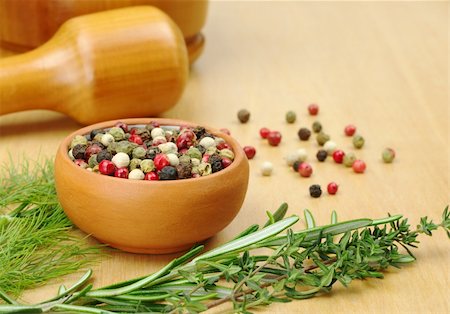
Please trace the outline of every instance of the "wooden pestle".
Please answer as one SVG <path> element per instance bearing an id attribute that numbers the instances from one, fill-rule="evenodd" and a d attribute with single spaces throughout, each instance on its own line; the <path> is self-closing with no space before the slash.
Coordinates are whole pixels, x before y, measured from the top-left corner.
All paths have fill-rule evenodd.
<path id="1" fill-rule="evenodd" d="M 182 93 L 188 76 L 188 59 L 183 37 L 179 29 L 166 14 L 155 7 L 133 7 L 102 12 L 74 18 L 67 21 L 49 41 L 37 49 L 21 55 L 0 59 L 0 114 L 33 109 L 48 109 L 64 113 L 83 124 L 89 124 L 105 120 L 156 115 L 175 105 Z"/>

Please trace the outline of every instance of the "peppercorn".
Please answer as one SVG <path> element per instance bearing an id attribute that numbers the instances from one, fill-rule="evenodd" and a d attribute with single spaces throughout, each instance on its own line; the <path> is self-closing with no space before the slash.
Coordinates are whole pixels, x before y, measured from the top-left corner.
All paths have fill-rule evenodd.
<path id="1" fill-rule="evenodd" d="M 132 142 L 138 145 L 142 145 L 143 144 L 143 140 L 140 135 L 138 135 L 134 134 L 130 136 L 128 140 L 131 142 Z"/>
<path id="2" fill-rule="evenodd" d="M 328 194 L 333 195 L 335 195 L 337 193 L 338 189 L 338 185 L 334 182 L 330 182 L 327 186 L 327 188 Z"/>
<path id="3" fill-rule="evenodd" d="M 299 167 L 302 162 L 302 161 L 297 160 L 297 161 L 294 162 L 292 166 L 293 170 L 297 172 L 298 172 Z"/>
<path id="4" fill-rule="evenodd" d="M 104 160 L 110 160 L 112 159 L 112 155 L 109 151 L 105 150 L 101 150 L 97 155 L 96 159 L 98 163 L 99 163 Z"/>
<path id="5" fill-rule="evenodd" d="M 128 179 L 133 180 L 143 180 L 145 178 L 145 174 L 139 169 L 134 169 L 130 171 L 128 175 Z"/>
<path id="6" fill-rule="evenodd" d="M 216 142 L 215 142 L 214 138 L 210 137 L 204 137 L 199 141 L 199 145 L 207 149 L 210 147 L 214 147 L 216 146 Z"/>
<path id="7" fill-rule="evenodd" d="M 223 143 L 219 143 L 216 147 L 218 150 L 222 150 L 222 149 L 226 148 L 230 149 L 230 145 L 225 142 L 221 142 Z"/>
<path id="8" fill-rule="evenodd" d="M 98 154 L 93 154 L 93 156 L 92 154 L 88 160 L 88 163 L 89 167 L 94 168 L 97 164 L 98 166 L 97 155 Z"/>
<path id="9" fill-rule="evenodd" d="M 138 145 L 136 143 L 127 141 L 128 140 L 124 140 L 116 143 L 112 143 L 108 148 L 108 150 L 112 153 L 120 153 L 120 152 L 131 155 L 134 148 L 138 147 Z"/>
<path id="10" fill-rule="evenodd" d="M 366 165 L 364 161 L 360 160 L 356 160 L 353 164 L 352 167 L 355 173 L 363 173 L 365 171 L 366 167 Z"/>
<path id="11" fill-rule="evenodd" d="M 162 128 L 158 127 L 151 129 L 151 137 L 154 139 L 161 136 L 165 137 L 165 132 Z"/>
<path id="12" fill-rule="evenodd" d="M 286 122 L 291 124 L 295 122 L 296 120 L 296 113 L 293 111 L 288 111 L 285 116 Z"/>
<path id="13" fill-rule="evenodd" d="M 266 161 L 261 164 L 261 172 L 263 176 L 269 176 L 271 175 L 273 170 L 273 166 L 271 162 L 267 161 Z"/>
<path id="14" fill-rule="evenodd" d="M 180 179 L 184 179 L 191 178 L 192 176 L 192 165 L 190 164 L 181 164 L 180 162 L 180 164 L 176 166 L 176 169 L 178 174 L 178 178 Z"/>
<path id="15" fill-rule="evenodd" d="M 266 139 L 267 139 L 268 136 L 270 132 L 271 131 L 267 128 L 264 127 L 260 129 L 259 132 L 261 138 Z"/>
<path id="16" fill-rule="evenodd" d="M 316 137 L 316 140 L 319 145 L 322 146 L 328 141 L 330 140 L 330 136 L 328 134 L 321 132 L 319 132 Z"/>
<path id="17" fill-rule="evenodd" d="M 155 168 L 154 161 L 150 159 L 145 159 L 140 162 L 140 169 L 145 173 L 151 172 L 155 170 Z"/>
<path id="18" fill-rule="evenodd" d="M 382 158 L 385 163 L 392 163 L 395 157 L 395 151 L 393 149 L 389 148 L 385 148 L 382 153 Z"/>
<path id="19" fill-rule="evenodd" d="M 352 141 L 355 148 L 359 149 L 363 147 L 365 142 L 364 138 L 360 135 L 356 135 L 354 136 Z"/>
<path id="20" fill-rule="evenodd" d="M 226 168 L 232 164 L 232 160 L 228 158 L 222 158 L 222 164 L 223 168 Z"/>
<path id="21" fill-rule="evenodd" d="M 298 170 L 299 174 L 303 177 L 310 177 L 312 175 L 313 171 L 313 169 L 309 163 L 304 162 L 299 165 Z"/>
<path id="22" fill-rule="evenodd" d="M 238 113 L 238 118 L 241 123 L 247 123 L 249 121 L 250 117 L 250 113 L 249 111 L 245 109 L 241 109 Z"/>
<path id="23" fill-rule="evenodd" d="M 316 159 L 317 157 L 318 161 L 323 162 L 325 161 L 328 155 L 327 151 L 323 150 L 319 150 L 316 155 Z"/>
<path id="24" fill-rule="evenodd" d="M 316 184 L 314 184 L 309 187 L 310 196 L 314 198 L 319 198 L 321 196 L 322 192 L 320 185 Z"/>
<path id="25" fill-rule="evenodd" d="M 343 159 L 343 164 L 347 167 L 352 167 L 353 163 L 355 162 L 356 158 L 355 154 L 351 152 L 350 152 L 346 154 L 345 155 Z"/>
<path id="26" fill-rule="evenodd" d="M 141 159 L 145 158 L 147 152 L 144 148 L 139 146 L 139 147 L 134 148 L 132 152 L 132 157 L 135 158 Z"/>
<path id="27" fill-rule="evenodd" d="M 310 115 L 317 115 L 319 110 L 319 106 L 318 105 L 313 103 L 308 106 L 308 110 Z"/>
<path id="28" fill-rule="evenodd" d="M 74 161 L 75 165 L 76 165 L 80 167 L 85 169 L 88 168 L 89 165 L 82 159 L 77 159 Z"/>
<path id="29" fill-rule="evenodd" d="M 186 131 L 183 130 L 180 134 L 176 140 L 176 145 L 178 149 L 187 148 L 188 148 L 193 145 L 193 144 L 195 140 L 196 136 L 194 132 L 190 130 L 186 130 Z"/>
<path id="30" fill-rule="evenodd" d="M 341 150 L 335 150 L 332 155 L 333 158 L 335 162 L 339 164 L 343 163 L 343 159 L 345 155 L 345 152 Z"/>
<path id="31" fill-rule="evenodd" d="M 107 147 L 108 146 L 112 143 L 115 142 L 114 138 L 111 134 L 107 133 L 108 134 L 103 134 L 100 141 L 103 145 Z"/>
<path id="32" fill-rule="evenodd" d="M 140 159 L 134 158 L 130 160 L 129 167 L 130 170 L 139 169 L 140 167 L 140 165 L 142 160 Z"/>
<path id="33" fill-rule="evenodd" d="M 129 172 L 127 168 L 125 167 L 123 168 L 118 168 L 115 170 L 114 175 L 115 177 L 127 179 L 129 175 Z"/>
<path id="34" fill-rule="evenodd" d="M 217 162 L 221 162 L 222 160 L 221 156 L 217 154 L 213 154 L 209 156 L 208 162 L 211 163 Z"/>
<path id="35" fill-rule="evenodd" d="M 191 157 L 190 157 L 186 154 L 184 154 L 179 157 L 180 164 L 190 164 L 191 162 Z"/>
<path id="36" fill-rule="evenodd" d="M 215 161 L 210 163 L 211 164 L 212 172 L 213 173 L 217 172 L 223 169 L 222 161 Z"/>
<path id="37" fill-rule="evenodd" d="M 144 180 L 148 180 L 153 181 L 159 180 L 159 178 L 156 172 L 148 172 L 150 173 L 146 173 L 144 177 Z"/>
<path id="38" fill-rule="evenodd" d="M 82 144 L 76 144 L 72 149 L 72 154 L 75 159 L 84 159 L 85 154 L 87 146 Z"/>
<path id="39" fill-rule="evenodd" d="M 187 154 L 187 155 L 191 157 L 192 158 L 200 159 L 202 158 L 202 154 L 198 148 L 192 146 L 188 149 Z"/>
<path id="40" fill-rule="evenodd" d="M 197 146 L 193 146 L 199 151 L 201 155 L 205 154 L 206 150 L 203 146 L 199 145 L 195 145 Z"/>
<path id="41" fill-rule="evenodd" d="M 120 152 L 118 153 L 112 157 L 111 161 L 115 164 L 115 166 L 119 168 L 126 167 L 130 164 L 130 159 L 127 153 Z"/>
<path id="42" fill-rule="evenodd" d="M 78 144 L 83 145 L 87 145 L 88 143 L 87 139 L 83 136 L 79 135 L 76 135 L 72 140 L 70 146 L 71 150 L 72 149 Z"/>
<path id="43" fill-rule="evenodd" d="M 128 125 L 126 123 L 119 121 L 115 124 L 115 127 L 119 127 L 120 128 L 126 133 L 128 133 Z"/>
<path id="44" fill-rule="evenodd" d="M 245 146 L 243 149 L 245 153 L 247 158 L 249 159 L 253 159 L 256 153 L 256 149 L 252 146 Z"/>
<path id="45" fill-rule="evenodd" d="M 198 167 L 198 171 L 201 176 L 206 176 L 211 174 L 212 173 L 212 169 L 211 164 L 203 162 L 202 161 Z"/>
<path id="46" fill-rule="evenodd" d="M 197 139 L 201 138 L 206 131 L 204 127 L 197 126 L 199 127 L 195 127 L 192 131 L 195 135 Z"/>
<path id="47" fill-rule="evenodd" d="M 145 159 L 152 159 L 152 160 L 154 159 L 156 155 L 161 153 L 161 150 L 157 147 L 152 147 L 148 149 L 145 157 L 147 158 Z"/>
<path id="48" fill-rule="evenodd" d="M 113 136 L 115 141 L 120 141 L 124 139 L 125 139 L 125 133 L 123 129 L 119 127 L 113 127 L 107 132 Z"/>
<path id="49" fill-rule="evenodd" d="M 356 126 L 355 126 L 351 124 L 347 125 L 344 129 L 344 132 L 346 136 L 353 136 L 356 130 Z"/>
<path id="50" fill-rule="evenodd" d="M 219 155 L 223 158 L 227 158 L 231 160 L 234 160 L 235 155 L 234 155 L 233 151 L 232 151 L 229 149 L 223 149 L 219 151 Z"/>
<path id="51" fill-rule="evenodd" d="M 102 147 L 99 145 L 94 143 L 88 146 L 87 147 L 85 151 L 84 159 L 86 160 L 90 160 L 89 159 L 92 155 L 97 154 L 101 151 L 102 151 Z"/>
<path id="52" fill-rule="evenodd" d="M 176 154 L 170 153 L 166 155 L 167 159 L 168 159 L 171 166 L 176 166 L 180 163 L 179 160 L 178 156 Z"/>
<path id="53" fill-rule="evenodd" d="M 176 168 L 172 166 L 165 166 L 164 169 L 163 167 L 159 173 L 159 179 L 162 180 L 176 180 L 178 176 L 178 174 Z"/>
<path id="54" fill-rule="evenodd" d="M 90 135 L 90 139 L 93 140 L 96 136 L 98 134 L 103 134 L 104 132 L 104 130 L 102 129 L 95 129 L 91 131 L 89 135 Z"/>
<path id="55" fill-rule="evenodd" d="M 318 133 L 322 131 L 322 126 L 320 122 L 319 121 L 315 121 L 312 125 L 312 129 L 314 133 Z"/>
<path id="56" fill-rule="evenodd" d="M 217 148 L 214 146 L 210 146 L 212 147 L 207 148 L 204 154 L 205 156 L 205 154 L 208 155 L 212 155 L 218 152 Z"/>
<path id="57" fill-rule="evenodd" d="M 73 161 L 76 159 L 74 158 L 72 149 L 70 149 L 68 153 L 70 159 Z"/>
<path id="58" fill-rule="evenodd" d="M 327 150 L 328 155 L 332 155 L 336 149 L 337 148 L 337 144 L 333 141 L 329 140 L 323 146 L 323 148 L 326 152 Z"/>
<path id="59" fill-rule="evenodd" d="M 103 160 L 103 161 L 99 163 L 99 172 L 105 175 L 113 175 L 116 169 L 116 167 L 111 161 L 107 160 Z"/>
<path id="60" fill-rule="evenodd" d="M 310 138 L 311 132 L 309 129 L 305 128 L 300 128 L 298 132 L 298 137 L 299 135 L 300 140 L 305 141 L 306 141 Z"/>
<path id="61" fill-rule="evenodd" d="M 267 137 L 268 141 L 271 146 L 278 146 L 280 144 L 282 137 L 281 133 L 277 131 L 271 131 Z"/>

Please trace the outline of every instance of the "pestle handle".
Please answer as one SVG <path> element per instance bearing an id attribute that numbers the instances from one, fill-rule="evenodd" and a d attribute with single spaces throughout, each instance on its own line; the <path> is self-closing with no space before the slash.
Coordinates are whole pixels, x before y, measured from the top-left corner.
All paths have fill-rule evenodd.
<path id="1" fill-rule="evenodd" d="M 88 124 L 111 119 L 157 115 L 175 105 L 182 93 L 188 76 L 188 58 L 182 34 L 170 18 L 158 9 L 151 7 L 132 7 L 87 15 L 68 20 L 46 44 L 30 52 L 0 60 L 0 114 L 32 109 L 49 109 L 65 113 L 81 123 Z"/>

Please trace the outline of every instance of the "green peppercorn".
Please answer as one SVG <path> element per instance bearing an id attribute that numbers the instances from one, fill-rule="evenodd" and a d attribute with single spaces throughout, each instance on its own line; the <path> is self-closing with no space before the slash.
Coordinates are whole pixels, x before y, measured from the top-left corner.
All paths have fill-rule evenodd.
<path id="1" fill-rule="evenodd" d="M 114 145 L 113 143 L 113 150 L 117 153 L 121 152 L 131 155 L 133 150 L 137 147 L 140 146 L 135 143 L 124 140 L 119 142 L 118 142 Z"/>
<path id="2" fill-rule="evenodd" d="M 88 143 L 87 139 L 83 136 L 79 135 L 77 135 L 72 139 L 70 147 L 72 149 L 77 145 L 87 145 Z"/>
<path id="3" fill-rule="evenodd" d="M 241 123 L 247 123 L 249 121 L 250 117 L 250 113 L 249 111 L 245 109 L 241 109 L 238 113 L 238 118 Z"/>
<path id="4" fill-rule="evenodd" d="M 119 127 L 113 127 L 107 132 L 113 136 L 115 141 L 120 141 L 125 139 L 125 133 L 123 129 Z"/>
<path id="5" fill-rule="evenodd" d="M 385 163 L 392 163 L 395 157 L 395 151 L 393 149 L 389 148 L 385 148 L 382 153 L 382 158 Z"/>
<path id="6" fill-rule="evenodd" d="M 187 155 L 191 157 L 191 158 L 202 159 L 202 154 L 198 148 L 194 147 L 191 146 L 188 150 L 187 153 Z"/>
<path id="7" fill-rule="evenodd" d="M 191 162 L 191 157 L 186 154 L 184 154 L 180 156 L 179 159 L 180 164 L 190 164 Z"/>
<path id="8" fill-rule="evenodd" d="M 298 137 L 299 135 L 300 140 L 305 141 L 306 141 L 310 138 L 311 134 L 311 131 L 309 129 L 305 128 L 300 128 L 298 132 Z"/>
<path id="9" fill-rule="evenodd" d="M 131 160 L 129 166 L 130 171 L 135 169 L 139 169 L 140 168 L 141 160 L 141 159 L 134 158 L 132 159 Z"/>
<path id="10" fill-rule="evenodd" d="M 198 167 L 198 171 L 201 176 L 206 176 L 211 174 L 212 172 L 212 168 L 210 163 L 207 163 L 201 162 L 199 166 Z"/>
<path id="11" fill-rule="evenodd" d="M 296 120 L 296 113 L 293 111 L 288 111 L 285 116 L 286 122 L 291 124 L 295 122 Z"/>
<path id="12" fill-rule="evenodd" d="M 320 185 L 316 184 L 309 186 L 310 196 L 314 198 L 319 198 L 321 196 L 322 192 Z"/>
<path id="13" fill-rule="evenodd" d="M 140 169 L 145 173 L 147 173 L 155 170 L 155 168 L 154 161 L 150 159 L 145 159 L 141 161 L 140 165 Z"/>
<path id="14" fill-rule="evenodd" d="M 233 151 L 232 151 L 229 149 L 223 149 L 219 151 L 219 155 L 224 158 L 229 158 L 230 160 L 234 160 L 234 156 L 235 158 Z"/>
<path id="15" fill-rule="evenodd" d="M 328 141 L 330 140 L 330 136 L 327 134 L 323 132 L 319 132 L 316 137 L 316 140 L 319 145 L 322 146 Z"/>
<path id="16" fill-rule="evenodd" d="M 343 164 L 347 167 L 352 167 L 353 163 L 356 161 L 356 157 L 354 153 L 353 152 L 349 152 L 345 154 L 343 160 Z"/>
<path id="17" fill-rule="evenodd" d="M 95 129 L 91 131 L 90 134 L 90 139 L 92 140 L 94 139 L 96 135 L 100 133 L 100 134 L 104 133 L 104 130 L 102 129 Z"/>
<path id="18" fill-rule="evenodd" d="M 325 150 L 319 150 L 316 155 L 317 159 L 321 162 L 325 161 L 328 155 L 327 151 Z"/>
<path id="19" fill-rule="evenodd" d="M 360 135 L 356 135 L 354 136 L 352 141 L 355 148 L 359 149 L 363 147 L 365 142 L 364 138 Z"/>
<path id="20" fill-rule="evenodd" d="M 322 126 L 320 122 L 319 121 L 315 121 L 312 125 L 312 129 L 314 133 L 318 133 L 322 131 Z"/>
<path id="21" fill-rule="evenodd" d="M 99 164 L 97 160 L 97 154 L 92 154 L 94 155 L 91 155 L 88 161 L 88 164 L 90 168 L 93 168 Z"/>
<path id="22" fill-rule="evenodd" d="M 147 151 L 142 147 L 139 146 L 139 147 L 134 148 L 132 152 L 132 157 L 135 158 L 140 159 L 144 159 L 146 155 Z"/>

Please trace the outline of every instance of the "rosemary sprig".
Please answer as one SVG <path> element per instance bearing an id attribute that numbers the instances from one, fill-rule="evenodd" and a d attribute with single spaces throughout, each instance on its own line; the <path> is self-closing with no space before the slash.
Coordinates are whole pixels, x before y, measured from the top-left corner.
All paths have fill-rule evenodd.
<path id="1" fill-rule="evenodd" d="M 58 311 L 92 313 L 134 313 L 138 312 L 189 313 L 198 313 L 228 302 L 232 303 L 234 312 L 247 313 L 252 308 L 276 302 L 289 302 L 296 299 L 305 299 L 330 291 L 337 281 L 347 287 L 354 279 L 373 278 L 383 278 L 383 270 L 390 266 L 398 267 L 415 260 L 410 249 L 419 243 L 417 239 L 419 234 L 431 235 L 437 228 L 443 228 L 449 236 L 450 219 L 448 207 L 444 210 L 441 223 L 437 224 L 425 217 L 421 219 L 417 229 L 411 230 L 407 220 L 398 215 L 376 220 L 360 219 L 337 223 L 337 215 L 333 212 L 330 225 L 318 226 L 309 211 L 304 210 L 308 229 L 293 233 L 289 228 L 299 220 L 294 216 L 282 219 L 287 211 L 285 203 L 276 214 L 269 214 L 269 220 L 263 228 L 254 225 L 248 228 L 233 240 L 194 258 L 204 248 L 196 247 L 154 274 L 94 290 L 88 283 L 90 271 L 74 285 L 76 292 L 61 286 L 57 297 L 36 305 L 21 305 L 3 293 L 0 295 L 9 305 L 0 306 L 0 313 L 36 313 Z M 269 253 L 261 254 L 260 248 L 265 248 Z M 400 252 L 404 246 L 405 253 Z"/>
<path id="2" fill-rule="evenodd" d="M 53 177 L 53 164 L 51 160 L 47 160 L 43 163 L 36 162 L 31 164 L 27 161 L 17 162 L 11 162 L 0 170 L 0 289 L 17 296 L 25 289 L 31 288 L 45 283 L 49 280 L 74 272 L 92 263 L 100 252 L 98 248 L 88 247 L 85 240 L 71 234 L 72 225 L 59 204 L 56 195 Z"/>

